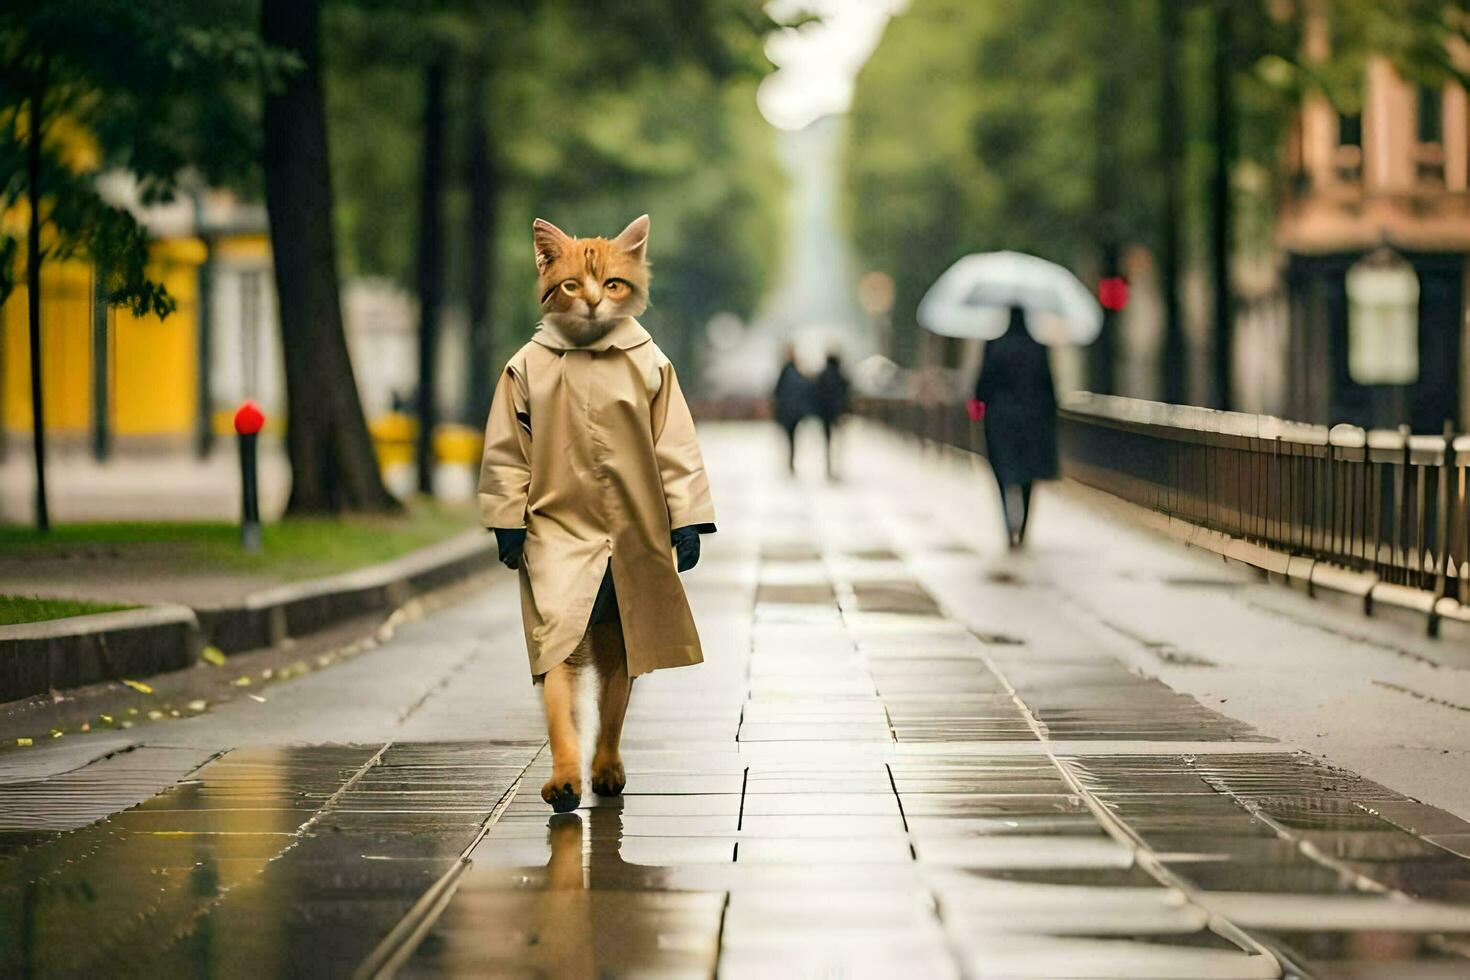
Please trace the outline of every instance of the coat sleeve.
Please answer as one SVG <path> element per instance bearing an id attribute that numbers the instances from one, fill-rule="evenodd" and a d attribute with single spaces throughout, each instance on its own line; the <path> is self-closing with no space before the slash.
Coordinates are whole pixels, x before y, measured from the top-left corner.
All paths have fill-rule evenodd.
<path id="1" fill-rule="evenodd" d="M 528 395 L 524 380 L 509 364 L 498 381 L 487 423 L 478 488 L 478 503 L 483 526 L 490 528 L 520 528 L 525 526 L 530 481 L 531 435 Z"/>
<path id="2" fill-rule="evenodd" d="M 671 362 L 664 360 L 660 368 L 660 385 L 651 405 L 655 453 L 670 518 L 670 528 L 694 526 L 702 533 L 715 532 L 715 515 L 707 477 L 691 414 Z"/>

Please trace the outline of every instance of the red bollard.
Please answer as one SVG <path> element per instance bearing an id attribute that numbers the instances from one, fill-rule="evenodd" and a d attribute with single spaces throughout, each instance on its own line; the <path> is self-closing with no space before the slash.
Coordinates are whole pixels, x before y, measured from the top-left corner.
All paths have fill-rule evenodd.
<path id="1" fill-rule="evenodd" d="M 241 540 L 243 549 L 251 554 L 261 551 L 262 537 L 258 505 L 257 466 L 257 437 L 265 422 L 265 415 L 254 401 L 246 401 L 238 409 L 234 417 L 234 425 L 238 438 L 242 481 L 242 507 Z"/>

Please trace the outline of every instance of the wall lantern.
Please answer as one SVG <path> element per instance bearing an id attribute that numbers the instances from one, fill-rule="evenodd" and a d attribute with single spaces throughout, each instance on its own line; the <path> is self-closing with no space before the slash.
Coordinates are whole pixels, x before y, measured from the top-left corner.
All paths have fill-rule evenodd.
<path id="1" fill-rule="evenodd" d="M 1345 275 L 1348 303 L 1348 365 L 1351 378 L 1361 385 L 1410 385 L 1417 381 L 1419 373 L 1418 332 L 1420 285 L 1417 273 L 1403 257 L 1386 248 L 1370 254 L 1352 266 Z"/>

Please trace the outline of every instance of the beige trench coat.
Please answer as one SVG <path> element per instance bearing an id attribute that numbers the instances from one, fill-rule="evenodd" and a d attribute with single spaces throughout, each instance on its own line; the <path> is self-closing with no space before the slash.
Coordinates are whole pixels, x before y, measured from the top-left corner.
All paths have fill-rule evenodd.
<path id="1" fill-rule="evenodd" d="M 532 676 L 540 676 L 565 660 L 585 633 L 599 586 L 610 561 L 631 675 L 702 662 L 700 640 L 675 566 L 670 537 L 671 528 L 696 525 L 713 532 L 714 509 L 692 419 L 671 364 L 637 321 L 627 317 L 600 339 L 579 348 L 551 324 L 543 324 L 531 341 L 511 358 L 498 383 L 488 421 L 478 496 L 484 526 L 528 530 L 519 572 L 524 626 Z"/>

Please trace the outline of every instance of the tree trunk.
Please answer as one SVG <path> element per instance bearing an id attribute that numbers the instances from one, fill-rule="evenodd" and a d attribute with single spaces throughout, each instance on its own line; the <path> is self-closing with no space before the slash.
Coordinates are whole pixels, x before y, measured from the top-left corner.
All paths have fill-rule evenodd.
<path id="1" fill-rule="evenodd" d="M 469 261 L 467 291 L 469 323 L 469 352 L 465 405 L 466 423 L 483 426 L 487 417 L 497 377 L 494 348 L 494 329 L 492 311 L 495 283 L 495 242 L 498 196 L 497 174 L 484 117 L 487 97 L 484 68 L 476 65 L 471 84 L 467 171 L 469 183 L 469 205 L 467 213 L 467 236 Z"/>
<path id="2" fill-rule="evenodd" d="M 444 65 L 435 61 L 425 71 L 425 101 L 419 211 L 419 234 L 417 248 L 417 284 L 419 296 L 419 353 L 417 403 L 418 431 L 416 454 L 418 489 L 421 494 L 433 494 L 433 436 L 437 421 L 437 354 L 443 287 L 442 215 L 444 139 Z"/>
<path id="3" fill-rule="evenodd" d="M 1160 149 L 1163 184 L 1163 207 L 1159 264 L 1164 316 L 1161 366 L 1162 400 L 1172 403 L 1183 403 L 1187 398 L 1185 347 L 1180 300 L 1180 262 L 1179 221 L 1180 175 L 1184 150 L 1183 127 L 1178 86 L 1178 60 L 1182 44 L 1179 0 L 1160 0 L 1161 47 L 1160 68 Z"/>
<path id="4" fill-rule="evenodd" d="M 1230 411 L 1233 402 L 1234 300 L 1230 272 L 1234 212 L 1230 181 L 1235 145 L 1233 18 L 1230 8 L 1234 0 L 1216 0 L 1214 7 L 1215 45 L 1212 64 L 1215 125 L 1215 153 L 1211 178 L 1210 211 L 1214 343 L 1213 348 L 1213 369 L 1215 406 Z"/>
<path id="5" fill-rule="evenodd" d="M 41 222 L 41 181 L 44 116 L 43 106 L 46 87 L 46 73 L 44 65 L 36 77 L 31 94 L 27 138 L 27 189 L 29 209 L 27 244 L 27 286 L 34 467 L 35 471 L 35 520 L 38 531 L 49 532 L 50 525 L 45 474 L 46 453 L 42 364 L 41 303 L 41 255 L 40 244 Z"/>
<path id="6" fill-rule="evenodd" d="M 92 452 L 94 460 L 100 463 L 106 462 L 111 454 L 111 392 L 109 383 L 112 355 L 109 340 L 109 312 L 105 284 L 106 271 L 100 260 L 94 257 L 92 337 Z"/>
<path id="7" fill-rule="evenodd" d="M 324 98 L 320 58 L 320 0 L 262 0 L 262 32 L 264 43 L 296 52 L 303 66 L 264 96 L 264 171 L 289 407 L 287 446 L 293 474 L 288 513 L 397 509 L 399 505 L 384 487 L 363 415 L 344 333 L 338 288 Z"/>

